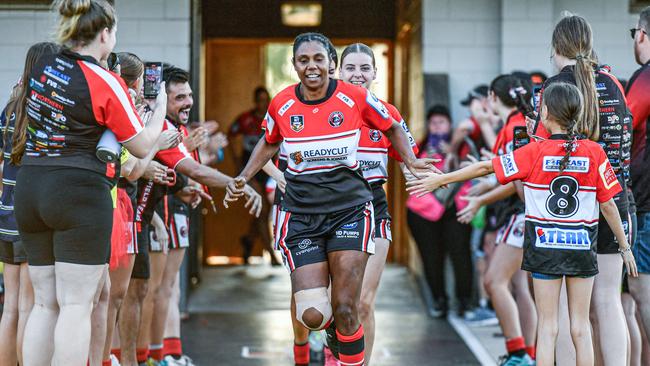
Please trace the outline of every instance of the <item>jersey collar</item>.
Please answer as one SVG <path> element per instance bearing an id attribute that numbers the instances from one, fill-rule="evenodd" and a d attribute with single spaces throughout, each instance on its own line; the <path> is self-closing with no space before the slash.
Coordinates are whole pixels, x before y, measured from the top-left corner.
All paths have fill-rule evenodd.
<path id="1" fill-rule="evenodd" d="M 75 52 L 68 48 L 63 48 L 61 52 L 62 55 L 75 60 L 81 60 L 85 61 L 101 66 L 98 61 L 94 57 L 81 55 Z"/>
<path id="2" fill-rule="evenodd" d="M 300 87 L 300 83 L 296 84 L 295 91 L 296 96 L 301 103 L 308 105 L 317 105 L 326 102 L 334 93 L 337 87 L 337 79 L 330 78 L 327 92 L 324 98 L 318 100 L 314 100 L 310 101 L 304 99 L 304 97 L 301 92 Z"/>

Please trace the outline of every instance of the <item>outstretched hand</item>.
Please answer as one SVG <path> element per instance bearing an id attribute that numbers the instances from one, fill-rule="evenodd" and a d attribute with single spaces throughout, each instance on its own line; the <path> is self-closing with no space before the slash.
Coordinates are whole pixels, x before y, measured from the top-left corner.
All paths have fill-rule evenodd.
<path id="1" fill-rule="evenodd" d="M 230 180 L 226 187 L 226 194 L 224 198 L 223 203 L 226 208 L 229 208 L 229 203 L 238 201 L 238 199 L 244 195 L 244 191 L 246 186 L 246 182 L 245 178 L 241 177 L 237 177 Z"/>
<path id="2" fill-rule="evenodd" d="M 406 182 L 407 187 L 406 189 L 411 195 L 415 195 L 420 197 L 434 190 L 439 188 L 444 185 L 443 180 L 443 175 L 439 173 L 433 172 L 429 172 L 423 174 L 415 180 Z"/>

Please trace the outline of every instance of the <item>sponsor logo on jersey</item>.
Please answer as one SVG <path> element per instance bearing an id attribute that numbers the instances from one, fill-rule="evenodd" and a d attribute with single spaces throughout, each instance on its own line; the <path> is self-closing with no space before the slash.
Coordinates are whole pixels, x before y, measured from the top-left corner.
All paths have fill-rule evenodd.
<path id="1" fill-rule="evenodd" d="M 299 151 L 298 151 L 290 154 L 290 158 L 294 161 L 295 164 L 299 164 L 303 162 L 304 161 L 302 155 L 303 154 Z"/>
<path id="2" fill-rule="evenodd" d="M 601 82 L 597 83 L 596 84 L 596 90 L 599 91 L 605 90 L 607 89 L 605 83 Z"/>
<path id="3" fill-rule="evenodd" d="M 303 130 L 304 126 L 304 116 L 302 115 L 294 115 L 290 116 L 290 125 L 292 130 L 296 132 L 299 132 Z"/>
<path id="4" fill-rule="evenodd" d="M 338 111 L 334 111 L 329 115 L 328 122 L 331 126 L 336 128 L 341 126 L 343 124 L 344 120 L 344 116 L 342 112 Z"/>
<path id="5" fill-rule="evenodd" d="M 570 157 L 566 167 L 564 170 L 566 172 L 587 173 L 589 170 L 589 158 L 583 157 Z M 559 172 L 560 163 L 563 158 L 562 156 L 544 156 L 543 161 L 543 171 L 552 172 Z"/>
<path id="6" fill-rule="evenodd" d="M 619 141 L 620 137 L 619 135 L 613 135 L 609 133 L 604 133 L 601 137 L 602 140 L 605 141 Z"/>
<path id="7" fill-rule="evenodd" d="M 65 74 L 58 70 L 48 65 L 49 66 L 46 66 L 43 72 L 46 75 L 64 84 L 64 85 L 68 85 L 71 78 L 70 76 Z"/>
<path id="8" fill-rule="evenodd" d="M 62 110 L 64 107 L 60 104 L 32 90 L 31 99 L 35 101 L 38 101 L 58 110 Z"/>
<path id="9" fill-rule="evenodd" d="M 62 103 L 62 104 L 70 106 L 74 106 L 75 104 L 75 102 L 69 99 L 62 96 L 54 91 L 52 91 L 51 96 L 56 100 Z"/>
<path id="10" fill-rule="evenodd" d="M 336 96 L 336 97 L 342 101 L 351 108 L 355 105 L 354 101 L 346 95 L 341 92 L 338 92 Z"/>
<path id="11" fill-rule="evenodd" d="M 607 116 L 607 122 L 611 124 L 614 123 L 618 122 L 620 119 L 621 118 L 617 115 L 610 115 L 612 116 Z"/>
<path id="12" fill-rule="evenodd" d="M 327 148 L 308 150 L 303 151 L 303 155 L 304 159 L 309 160 L 337 160 L 340 158 L 348 155 L 348 146 L 343 146 L 345 147 Z"/>
<path id="13" fill-rule="evenodd" d="M 336 236 L 337 238 L 348 239 L 356 239 L 360 237 L 360 233 L 358 230 L 350 229 L 344 229 L 342 228 L 341 230 L 337 230 L 336 232 Z"/>
<path id="14" fill-rule="evenodd" d="M 536 237 L 535 246 L 539 248 L 558 249 L 587 250 L 591 249 L 592 242 L 589 233 L 584 229 L 568 229 L 535 227 Z"/>
<path id="15" fill-rule="evenodd" d="M 606 189 L 610 189 L 617 184 L 618 181 L 614 172 L 611 168 L 608 167 L 607 161 L 605 161 L 599 166 L 598 170 L 601 178 Z"/>
<path id="16" fill-rule="evenodd" d="M 600 113 L 603 114 L 607 114 L 614 113 L 615 111 L 615 107 L 600 107 L 599 110 Z"/>
<path id="17" fill-rule="evenodd" d="M 620 103 L 620 100 L 616 99 L 602 100 L 603 99 L 599 100 L 599 104 L 602 106 L 608 106 L 615 105 Z"/>
<path id="18" fill-rule="evenodd" d="M 390 117 L 389 113 L 387 109 L 383 103 L 371 92 L 368 89 L 367 93 L 366 102 L 378 112 L 382 118 L 387 119 Z"/>
<path id="19" fill-rule="evenodd" d="M 376 169 L 380 167 L 381 166 L 381 162 L 380 161 L 368 160 L 359 160 L 360 168 L 363 171 L 368 171 Z"/>
<path id="20" fill-rule="evenodd" d="M 509 153 L 500 156 L 500 163 L 501 163 L 505 178 L 513 175 L 519 172 L 519 171 L 518 167 L 515 161 L 513 153 Z"/>
<path id="21" fill-rule="evenodd" d="M 370 139 L 374 142 L 379 142 L 382 138 L 382 133 L 379 131 L 374 129 L 370 129 L 372 130 L 369 130 L 369 135 Z"/>
<path id="22" fill-rule="evenodd" d="M 312 241 L 309 239 L 303 239 L 298 245 L 299 251 L 296 252 L 295 255 L 298 256 L 309 253 L 313 251 L 318 250 L 318 246 L 312 246 Z"/>
<path id="23" fill-rule="evenodd" d="M 44 84 L 32 78 L 30 78 L 30 87 L 41 93 L 44 92 Z"/>
<path id="24" fill-rule="evenodd" d="M 51 117 L 54 121 L 59 122 L 66 122 L 67 118 L 61 113 L 53 112 L 51 112 Z"/>
<path id="25" fill-rule="evenodd" d="M 283 116 L 286 112 L 295 102 L 295 100 L 291 99 L 288 101 L 279 109 L 278 114 L 278 115 Z"/>
<path id="26" fill-rule="evenodd" d="M 70 63 L 57 57 L 56 59 L 55 57 L 55 61 L 61 65 L 62 65 L 68 68 L 73 68 L 74 66 Z"/>
<path id="27" fill-rule="evenodd" d="M 622 129 L 622 128 L 621 124 L 616 124 L 614 125 L 607 125 L 601 126 L 601 129 L 604 131 L 618 131 Z"/>

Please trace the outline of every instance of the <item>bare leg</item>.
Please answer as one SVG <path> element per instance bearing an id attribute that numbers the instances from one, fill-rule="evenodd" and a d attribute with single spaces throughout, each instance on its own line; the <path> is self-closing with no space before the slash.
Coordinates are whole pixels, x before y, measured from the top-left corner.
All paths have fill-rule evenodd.
<path id="1" fill-rule="evenodd" d="M 121 366 L 137 366 L 136 353 L 136 344 L 142 317 L 142 306 L 148 290 L 148 280 L 133 278 L 130 282 L 124 302 L 118 316 L 118 325 L 121 353 Z"/>
<path id="2" fill-rule="evenodd" d="M 555 348 L 558 331 L 558 305 L 562 283 L 562 279 L 554 280 L 545 280 L 533 279 L 534 291 L 536 295 L 536 304 L 539 322 L 537 334 L 537 366 L 551 366 L 555 365 Z"/>
<path id="3" fill-rule="evenodd" d="M 29 272 L 34 290 L 34 307 L 30 314 L 26 324 L 23 345 L 24 366 L 42 366 L 51 364 L 54 351 L 54 331 L 59 313 L 59 307 L 57 301 L 55 273 L 54 265 L 49 266 L 29 266 Z"/>
<path id="4" fill-rule="evenodd" d="M 180 311 L 179 307 L 180 303 L 180 275 L 181 274 L 177 273 L 170 299 L 170 303 L 167 317 L 166 321 L 164 334 L 164 338 L 180 338 L 181 334 L 180 315 Z"/>
<path id="5" fill-rule="evenodd" d="M 515 273 L 520 269 L 524 250 L 502 243 L 497 246 L 487 271 L 485 279 L 485 286 L 490 296 L 506 340 L 522 336 L 522 331 L 519 322 L 519 317 L 517 305 L 509 289 L 510 282 Z"/>
<path id="6" fill-rule="evenodd" d="M 630 353 L 629 362 L 630 366 L 641 366 L 642 341 L 639 325 L 636 319 L 636 305 L 633 299 L 629 293 L 622 293 L 622 303 L 630 335 Z"/>
<path id="7" fill-rule="evenodd" d="M 620 365 L 622 360 L 626 359 L 628 344 L 628 332 L 624 313 L 621 301 L 621 275 L 623 267 L 623 262 L 620 254 L 598 254 L 597 258 L 598 262 L 599 273 L 595 276 L 591 308 L 597 320 L 598 338 L 594 338 L 595 342 L 600 346 L 603 364 L 607 366 Z"/>
<path id="8" fill-rule="evenodd" d="M 371 256 L 368 260 L 362 286 L 359 308 L 359 315 L 364 329 L 365 351 L 365 365 L 370 365 L 371 358 L 375 337 L 375 318 L 374 314 L 375 308 L 375 301 L 378 288 L 382 273 L 384 269 L 390 243 L 387 239 L 375 238 L 375 254 Z"/>
<path id="9" fill-rule="evenodd" d="M 108 265 L 106 265 L 100 284 L 101 288 L 100 292 L 94 303 L 91 318 L 91 339 L 89 360 L 90 366 L 101 366 L 104 345 L 106 342 L 106 336 L 108 309 L 110 293 L 110 280 L 108 276 Z"/>
<path id="10" fill-rule="evenodd" d="M 161 252 L 150 252 L 150 269 L 149 289 L 142 305 L 142 312 L 137 341 L 137 349 L 145 349 L 150 347 L 151 341 L 151 330 L 154 313 L 154 304 L 155 294 L 162 281 L 167 255 Z"/>
<path id="11" fill-rule="evenodd" d="M 641 365 L 650 365 L 650 342 L 646 333 L 645 334 L 645 329 L 642 322 L 640 313 L 638 307 L 637 303 L 637 309 L 636 316 L 638 325 L 639 323 L 639 328 L 641 336 L 641 344 L 642 344 L 641 348 L 642 352 L 641 359 Z"/>
<path id="12" fill-rule="evenodd" d="M 562 287 L 560 292 L 559 311 L 558 315 L 559 323 L 559 329 L 558 338 L 556 342 L 556 359 L 557 365 L 575 365 L 576 360 L 575 351 L 572 340 L 571 340 L 567 293 L 566 284 L 566 279 L 562 279 Z"/>
<path id="13" fill-rule="evenodd" d="M 576 349 L 576 366 L 590 366 L 594 364 L 594 359 L 593 346 L 589 318 L 589 313 L 591 294 L 593 286 L 594 278 L 583 278 L 574 277 L 566 279 L 567 283 L 568 299 L 571 328 L 571 334 L 574 345 Z M 623 360 L 625 360 L 625 353 L 623 355 Z"/>
<path id="14" fill-rule="evenodd" d="M 150 340 L 150 344 L 162 344 L 172 296 L 173 288 L 176 282 L 185 252 L 185 248 L 170 250 L 166 257 L 167 257 L 160 284 L 154 294 L 154 301 L 153 314 L 156 315 L 152 318 Z M 178 303 L 174 306 L 178 309 Z"/>
<path id="15" fill-rule="evenodd" d="M 519 268 L 513 277 L 512 282 L 517 305 L 522 332 L 527 346 L 533 346 L 536 344 L 537 322 L 537 313 L 535 308 L 535 304 L 531 295 L 528 280 L 528 273 L 520 269 Z"/>
<path id="16" fill-rule="evenodd" d="M 117 315 L 127 292 L 131 274 L 135 258 L 135 255 L 129 255 L 127 264 L 121 267 L 116 268 L 109 272 L 110 282 L 111 282 L 110 295 L 107 318 L 106 339 L 103 350 L 103 360 L 109 360 L 111 347 L 113 340 L 113 336 L 117 320 Z"/>
<path id="17" fill-rule="evenodd" d="M 81 366 L 87 364 L 91 333 L 91 315 L 94 301 L 100 289 L 99 286 L 106 270 L 106 265 L 84 265 L 59 262 L 55 263 L 56 295 L 60 308 L 59 315 L 54 332 L 54 345 L 53 366 Z"/>
<path id="18" fill-rule="evenodd" d="M 628 282 L 631 294 L 635 300 L 641 317 L 645 333 L 650 335 L 650 274 L 640 273 L 638 277 L 629 277 Z"/>
<path id="19" fill-rule="evenodd" d="M 4 304 L 2 311 L 2 316 L 0 319 L 0 350 L 0 366 L 16 366 L 18 355 L 17 346 L 17 332 L 19 316 L 19 310 L 20 270 L 20 265 L 9 264 L 5 263 L 4 266 L 3 276 L 5 289 Z"/>
<path id="20" fill-rule="evenodd" d="M 29 272 L 29 267 L 27 263 L 22 263 L 20 266 L 20 285 L 18 305 L 19 311 L 19 315 L 17 333 L 17 345 L 18 361 L 20 365 L 23 365 L 23 348 L 25 328 L 30 313 L 34 305 L 34 292 Z"/>

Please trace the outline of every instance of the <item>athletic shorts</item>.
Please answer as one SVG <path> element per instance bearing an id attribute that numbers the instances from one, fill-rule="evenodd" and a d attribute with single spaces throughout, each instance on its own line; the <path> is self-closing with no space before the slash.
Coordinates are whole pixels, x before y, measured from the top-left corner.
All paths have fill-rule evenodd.
<path id="1" fill-rule="evenodd" d="M 20 240 L 13 242 L 5 241 L 0 239 L 0 261 L 6 264 L 17 265 L 27 262 L 27 258 L 25 250 Z"/>
<path id="2" fill-rule="evenodd" d="M 170 217 L 169 226 L 167 229 L 169 235 L 168 248 L 169 250 L 189 248 L 189 221 L 188 216 L 183 213 L 175 213 Z M 162 252 L 163 250 L 162 245 L 158 242 L 153 225 L 151 225 L 149 234 L 150 252 Z"/>
<path id="3" fill-rule="evenodd" d="M 135 234 L 137 251 L 131 276 L 131 278 L 140 279 L 149 279 L 150 275 L 149 246 L 149 225 L 145 224 L 140 226 L 140 230 L 137 230 L 137 225 L 134 230 Z"/>
<path id="4" fill-rule="evenodd" d="M 506 225 L 502 226 L 498 231 L 496 239 L 496 244 L 503 243 L 518 248 L 523 248 L 525 228 L 525 214 L 516 214 L 511 216 L 508 221 Z"/>
<path id="5" fill-rule="evenodd" d="M 635 244 L 632 248 L 639 273 L 650 274 L 650 212 L 637 212 L 637 236 Z"/>
<path id="6" fill-rule="evenodd" d="M 316 263 L 326 262 L 328 253 L 343 250 L 351 250 L 362 251 L 373 255 L 375 250 L 373 238 L 374 228 L 374 216 L 372 202 L 367 203 L 347 209 L 327 214 L 302 214 L 280 211 L 278 217 L 278 246 L 286 268 L 291 272 L 303 266 Z"/>
<path id="7" fill-rule="evenodd" d="M 137 244 L 137 235 L 136 224 L 132 222 L 131 236 L 131 240 L 127 248 L 127 254 L 138 254 L 140 250 L 140 249 Z"/>
<path id="8" fill-rule="evenodd" d="M 372 185 L 373 193 L 373 201 L 372 201 L 375 218 L 375 238 L 381 238 L 392 242 L 391 225 L 391 217 L 389 213 L 386 193 L 381 185 Z"/>
<path id="9" fill-rule="evenodd" d="M 33 166 L 25 165 L 18 172 L 15 194 L 15 215 L 29 264 L 35 266 L 52 265 L 56 262 L 90 265 L 105 265 L 109 257 L 113 219 L 113 206 L 110 192 L 112 185 L 108 178 L 99 173 L 90 170 L 66 167 Z"/>
<path id="10" fill-rule="evenodd" d="M 619 244 L 614 233 L 603 216 L 601 215 L 599 220 L 597 244 L 597 254 L 618 254 Z M 621 213 L 621 219 L 624 230 L 627 236 L 628 243 L 633 243 L 636 236 L 635 227 L 632 217 L 633 215 L 629 213 L 625 214 L 625 215 Z"/>

